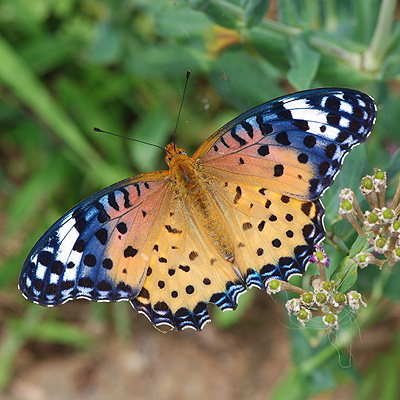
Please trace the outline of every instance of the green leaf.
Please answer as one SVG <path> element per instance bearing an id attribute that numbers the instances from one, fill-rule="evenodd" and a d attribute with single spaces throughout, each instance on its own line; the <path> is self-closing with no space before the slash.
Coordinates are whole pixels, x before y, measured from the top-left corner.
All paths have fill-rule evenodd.
<path id="1" fill-rule="evenodd" d="M 350 233 L 354 233 L 354 229 L 350 223 L 344 218 L 336 221 L 332 224 L 330 226 L 330 230 L 336 235 L 340 238 L 343 239 Z"/>
<path id="2" fill-rule="evenodd" d="M 89 55 L 93 61 L 106 65 L 117 62 L 120 57 L 122 53 L 123 47 L 123 43 L 121 34 L 114 24 L 109 21 L 99 23 L 95 30 L 95 34 L 93 42 L 89 51 Z"/>
<path id="3" fill-rule="evenodd" d="M 2 336 L 2 340 L 0 346 L 0 391 L 6 388 L 12 376 L 14 363 L 20 350 L 25 344 L 30 337 L 32 331 L 36 329 L 43 321 L 43 317 L 45 309 L 31 304 L 28 308 L 23 319 L 18 320 L 13 323 L 10 321 L 8 328 Z"/>
<path id="4" fill-rule="evenodd" d="M 279 0 L 279 5 L 278 9 L 279 15 L 279 21 L 286 25 L 290 26 L 294 26 L 298 25 L 299 17 L 299 11 L 297 5 L 299 3 L 292 1 L 294 0 Z"/>
<path id="5" fill-rule="evenodd" d="M 89 334 L 82 329 L 69 323 L 55 320 L 46 320 L 35 327 L 35 329 L 31 331 L 31 337 L 36 340 L 37 340 L 82 348 L 88 348 L 93 342 L 93 336 Z"/>
<path id="6" fill-rule="evenodd" d="M 196 53 L 193 54 L 181 46 L 171 43 L 161 43 L 156 46 L 150 46 L 141 50 L 139 58 L 136 53 L 130 53 L 125 60 L 128 71 L 134 75 L 139 79 L 144 79 L 153 81 L 156 79 L 164 79 L 169 77 L 174 79 L 178 76 L 183 76 L 188 69 L 191 70 L 199 69 L 199 62 L 204 61 L 196 57 Z"/>
<path id="7" fill-rule="evenodd" d="M 350 258 L 354 257 L 359 253 L 366 249 L 369 245 L 367 241 L 368 237 L 372 235 L 369 234 L 363 237 L 361 236 L 358 236 L 356 240 L 350 249 L 349 256 Z"/>
<path id="8" fill-rule="evenodd" d="M 164 104 L 158 103 L 153 109 L 149 109 L 147 113 L 141 117 L 139 121 L 133 126 L 131 137 L 138 140 L 145 141 L 149 139 L 149 134 L 151 131 L 151 139 L 153 144 L 164 146 L 171 132 L 171 128 L 173 125 L 173 120 Z M 163 151 L 154 147 L 139 143 L 130 143 L 130 150 L 132 157 L 140 172 L 147 172 L 153 170 L 159 159 L 163 157 Z"/>
<path id="9" fill-rule="evenodd" d="M 53 157 L 41 168 L 34 171 L 30 178 L 26 180 L 14 197 L 7 211 L 7 223 L 5 231 L 8 234 L 6 240 L 13 238 L 15 234 L 26 230 L 25 221 L 30 221 L 40 214 L 45 200 L 50 198 L 63 184 L 67 171 L 65 167 L 65 159 L 58 155 Z"/>
<path id="10" fill-rule="evenodd" d="M 380 2 L 378 2 L 375 0 L 356 0 L 354 3 L 354 11 L 357 16 L 357 24 L 349 24 L 350 26 L 354 25 L 356 39 L 363 43 L 368 44 L 373 34 L 376 24 L 379 13 Z M 351 17 L 349 15 L 347 18 Z"/>
<path id="11" fill-rule="evenodd" d="M 243 10 L 239 7 L 231 2 L 223 0 L 189 0 L 188 2 L 191 7 L 197 10 L 202 11 L 213 21 L 217 24 L 226 28 L 231 29 L 237 29 L 241 27 L 242 23 L 241 24 L 242 14 Z"/>
<path id="12" fill-rule="evenodd" d="M 212 21 L 204 14 L 189 8 L 178 8 L 177 10 L 175 6 L 173 7 L 161 10 L 156 16 L 156 27 L 159 34 L 169 38 L 173 38 L 180 40 L 191 41 L 191 46 L 197 46 L 193 39 L 196 38 L 202 38 L 205 31 L 211 30 L 213 25 Z"/>
<path id="13" fill-rule="evenodd" d="M 367 159 L 366 146 L 368 144 L 362 144 L 352 150 L 352 151 L 345 159 L 341 170 L 338 175 L 337 175 L 333 184 L 324 194 L 322 198 L 323 203 L 325 206 L 328 217 L 332 219 L 336 218 L 338 214 L 339 204 L 339 193 L 344 188 L 352 188 L 361 201 L 361 197 L 357 189 L 360 185 L 361 179 L 368 172 L 372 172 Z"/>
<path id="14" fill-rule="evenodd" d="M 264 18 L 266 14 L 270 4 L 270 0 L 247 0 L 244 7 L 245 14 L 244 15 L 245 26 L 248 28 L 252 27 L 256 25 Z"/>
<path id="15" fill-rule="evenodd" d="M 74 154 L 73 157 L 77 156 L 86 164 L 91 166 L 99 181 L 104 181 L 108 182 L 116 179 L 115 172 L 108 167 L 99 156 L 97 152 L 91 147 L 72 120 L 65 114 L 63 109 L 59 105 L 51 96 L 49 92 L 42 83 L 33 73 L 11 46 L 0 35 L 0 82 L 3 82 L 15 95 L 24 104 L 29 108 L 63 140 L 72 150 Z"/>
<path id="16" fill-rule="evenodd" d="M 358 265 L 349 257 L 345 257 L 342 262 L 337 268 L 333 274 L 332 274 L 330 279 L 334 280 L 338 286 L 339 291 L 345 293 L 354 285 L 357 280 L 358 276 Z"/>
<path id="17" fill-rule="evenodd" d="M 282 90 L 277 85 L 277 78 L 274 71 L 267 62 L 261 59 L 255 59 L 244 52 L 240 53 L 236 51 L 225 51 L 212 65 L 209 75 L 212 82 L 216 89 L 225 100 L 238 109 L 243 112 L 252 107 L 256 106 L 282 94 Z M 227 79 L 221 78 L 222 73 Z"/>
<path id="18" fill-rule="evenodd" d="M 398 302 L 400 301 L 400 274 L 398 273 L 393 272 L 385 287 L 385 296 L 386 296 L 392 300 Z M 397 272 L 399 269 L 400 263 L 398 263 L 393 267 Z M 388 268 L 388 266 L 384 266 L 384 268 Z"/>
<path id="19" fill-rule="evenodd" d="M 289 81 L 296 89 L 301 90 L 309 88 L 316 75 L 318 69 L 320 58 L 320 54 L 313 50 L 308 44 L 303 36 L 299 36 L 298 38 L 291 42 L 290 69 L 287 75 Z"/>
<path id="20" fill-rule="evenodd" d="M 289 67 L 289 61 L 287 55 L 289 52 L 289 39 L 287 36 L 264 27 L 265 19 L 261 24 L 251 29 L 244 32 L 247 43 L 248 41 L 260 56 L 261 55 L 265 60 L 276 68 L 275 74 L 281 74 L 283 78 L 283 74 Z"/>
<path id="21" fill-rule="evenodd" d="M 61 43 L 60 38 L 50 34 L 40 36 L 25 46 L 20 53 L 26 64 L 37 74 L 42 75 L 62 65 L 73 57 L 74 53 L 80 49 L 81 45 L 78 41 L 64 40 L 63 38 Z"/>
<path id="22" fill-rule="evenodd" d="M 386 170 L 389 183 L 388 182 L 388 187 L 393 187 L 393 195 L 398 182 L 399 177 L 398 174 L 400 170 L 400 148 L 399 148 L 390 159 L 388 164 L 386 167 L 382 167 L 382 169 Z"/>

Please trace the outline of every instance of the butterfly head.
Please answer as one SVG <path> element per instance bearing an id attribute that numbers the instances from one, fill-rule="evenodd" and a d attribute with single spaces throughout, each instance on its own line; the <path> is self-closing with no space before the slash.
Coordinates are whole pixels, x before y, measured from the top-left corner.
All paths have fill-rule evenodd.
<path id="1" fill-rule="evenodd" d="M 165 148 L 166 153 L 165 161 L 169 167 L 171 160 L 172 160 L 177 157 L 180 159 L 188 157 L 186 152 L 185 150 L 181 148 L 177 148 L 174 143 L 169 143 Z"/>

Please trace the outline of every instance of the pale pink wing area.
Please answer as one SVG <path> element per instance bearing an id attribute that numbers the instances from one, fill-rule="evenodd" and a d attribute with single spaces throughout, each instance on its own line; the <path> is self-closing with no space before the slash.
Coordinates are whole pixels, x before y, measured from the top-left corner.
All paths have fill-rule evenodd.
<path id="1" fill-rule="evenodd" d="M 376 109 L 373 99 L 364 93 L 349 89 L 323 88 L 297 93 L 266 103 L 248 111 L 227 124 L 208 139 L 198 150 L 193 157 L 203 166 L 206 172 L 223 180 L 239 183 L 250 182 L 300 200 L 314 200 L 321 196 L 324 190 L 330 186 L 341 167 L 344 158 L 354 146 L 366 140 L 373 128 L 376 116 Z"/>

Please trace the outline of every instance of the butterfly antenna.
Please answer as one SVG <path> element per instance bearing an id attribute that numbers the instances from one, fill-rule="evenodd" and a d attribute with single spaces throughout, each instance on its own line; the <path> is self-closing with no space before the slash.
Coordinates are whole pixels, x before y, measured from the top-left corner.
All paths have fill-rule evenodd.
<path id="1" fill-rule="evenodd" d="M 123 136 L 106 131 L 103 130 L 96 127 L 94 127 L 93 130 L 97 132 L 104 133 L 111 135 L 128 140 L 144 144 L 158 148 L 164 151 L 166 150 L 163 147 L 147 142 L 132 138 L 124 136 Z"/>
<path id="2" fill-rule="evenodd" d="M 181 112 L 182 110 L 186 92 L 188 82 L 190 75 L 190 71 L 189 69 L 186 73 L 186 79 L 182 97 L 180 106 L 178 114 L 175 128 L 173 136 L 173 142 L 175 148 L 175 144 L 176 134 L 177 130 Z"/>

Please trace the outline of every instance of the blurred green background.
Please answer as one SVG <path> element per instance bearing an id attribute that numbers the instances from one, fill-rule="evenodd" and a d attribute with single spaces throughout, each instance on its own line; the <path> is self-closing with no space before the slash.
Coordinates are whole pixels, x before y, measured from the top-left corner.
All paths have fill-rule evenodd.
<path id="1" fill-rule="evenodd" d="M 337 266 L 356 237 L 348 224 L 337 217 L 339 189 L 349 186 L 356 192 L 362 176 L 377 167 L 388 171 L 389 195 L 394 193 L 399 178 L 400 162 L 400 27 L 396 0 L 173 0 L 1 0 L 0 9 L 0 385 L 4 399 L 90 398 L 149 398 L 290 399 L 320 398 L 365 399 L 398 399 L 400 359 L 400 279 L 397 265 L 383 277 L 374 265 L 361 272 L 355 288 L 371 301 L 368 313 L 345 316 L 340 333 L 327 338 L 318 326 L 305 330 L 286 320 L 283 304 L 273 302 L 265 293 L 253 290 L 241 298 L 238 311 L 223 314 L 213 310 L 214 322 L 201 333 L 187 332 L 162 335 L 125 303 L 110 305 L 77 301 L 56 309 L 43 309 L 24 300 L 17 290 L 17 281 L 25 256 L 43 232 L 68 209 L 97 190 L 129 176 L 166 167 L 162 150 L 93 132 L 93 126 L 162 146 L 168 143 L 174 129 L 187 70 L 192 72 L 177 134 L 177 144 L 192 153 L 214 131 L 241 112 L 287 92 L 322 86 L 342 86 L 363 90 L 375 98 L 379 109 L 376 128 L 368 141 L 349 156 L 333 187 L 324 196 L 328 237 L 340 238 L 341 248 L 326 241 L 327 254 L 333 259 L 331 271 Z"/>

